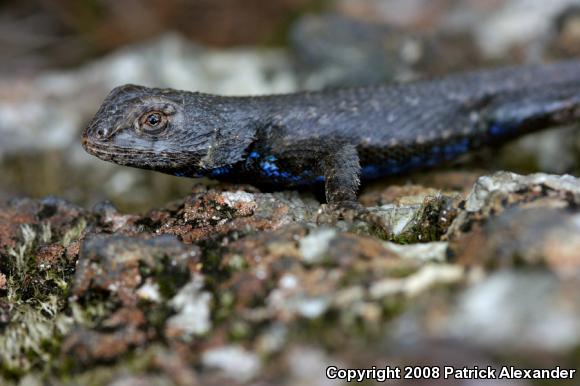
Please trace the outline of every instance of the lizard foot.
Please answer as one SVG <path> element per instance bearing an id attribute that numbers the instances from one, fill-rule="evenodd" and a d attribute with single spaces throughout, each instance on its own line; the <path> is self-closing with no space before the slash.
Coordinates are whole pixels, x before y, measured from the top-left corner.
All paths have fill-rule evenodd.
<path id="1" fill-rule="evenodd" d="M 357 221 L 361 221 L 365 223 L 369 226 L 372 233 L 376 234 L 385 239 L 390 235 L 390 228 L 384 218 L 370 211 L 359 203 L 357 202 L 352 203 L 348 202 L 347 203 L 331 204 L 322 205 L 317 215 L 316 220 L 317 224 L 329 224 L 334 225 L 341 220 L 351 224 Z"/>

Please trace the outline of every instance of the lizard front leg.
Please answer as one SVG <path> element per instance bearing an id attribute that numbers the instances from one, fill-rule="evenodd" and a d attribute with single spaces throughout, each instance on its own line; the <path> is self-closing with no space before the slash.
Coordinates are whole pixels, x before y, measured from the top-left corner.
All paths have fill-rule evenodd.
<path id="1" fill-rule="evenodd" d="M 352 145 L 347 144 L 339 147 L 325 154 L 322 159 L 321 166 L 322 171 L 325 178 L 325 191 L 327 204 L 331 207 L 338 208 L 359 208 L 361 207 L 357 200 L 357 194 L 360 182 L 360 166 L 358 154 L 356 148 Z"/>
<path id="2" fill-rule="evenodd" d="M 333 147 L 334 151 L 330 151 L 323 156 L 320 166 L 325 178 L 325 189 L 327 206 L 323 208 L 317 219 L 317 223 L 334 223 L 340 219 L 351 221 L 358 219 L 368 223 L 377 233 L 386 238 L 389 233 L 389 228 L 384 219 L 370 212 L 357 201 L 357 194 L 360 183 L 360 174 L 361 170 L 358 153 L 354 145 L 345 145 Z"/>

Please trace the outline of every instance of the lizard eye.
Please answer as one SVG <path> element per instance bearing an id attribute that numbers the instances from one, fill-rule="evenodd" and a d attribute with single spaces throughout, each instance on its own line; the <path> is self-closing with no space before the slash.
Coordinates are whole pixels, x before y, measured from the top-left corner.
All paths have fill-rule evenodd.
<path id="1" fill-rule="evenodd" d="M 161 118 L 159 114 L 158 113 L 154 113 L 147 116 L 147 124 L 153 127 L 157 126 L 161 121 Z"/>
<path id="2" fill-rule="evenodd" d="M 144 114 L 139 121 L 139 126 L 142 131 L 151 134 L 157 134 L 164 130 L 167 125 L 168 121 L 167 117 L 164 113 L 160 112 L 149 112 Z"/>

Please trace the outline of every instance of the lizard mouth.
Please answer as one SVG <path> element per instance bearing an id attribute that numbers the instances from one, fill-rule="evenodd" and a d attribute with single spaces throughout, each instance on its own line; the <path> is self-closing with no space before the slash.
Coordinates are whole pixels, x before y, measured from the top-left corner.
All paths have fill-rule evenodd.
<path id="1" fill-rule="evenodd" d="M 122 165 L 140 168 L 157 170 L 167 172 L 176 169 L 182 169 L 198 162 L 200 156 L 190 153 L 177 154 L 169 153 L 160 153 L 154 150 L 138 149 L 121 147 L 110 144 L 112 143 L 103 144 L 93 141 L 91 141 L 83 136 L 82 143 L 83 148 L 90 154 L 100 159 Z"/>
<path id="2" fill-rule="evenodd" d="M 91 145 L 89 140 L 87 136 L 85 135 L 83 135 L 81 140 L 81 144 L 84 149 L 89 153 L 91 153 L 90 149 Z"/>
<path id="3" fill-rule="evenodd" d="M 113 161 L 117 163 L 121 163 L 124 158 L 130 154 L 122 149 L 117 148 L 113 148 L 109 145 L 100 145 L 97 143 L 91 141 L 87 138 L 85 136 L 82 140 L 82 145 L 86 152 L 101 159 L 108 161 Z"/>

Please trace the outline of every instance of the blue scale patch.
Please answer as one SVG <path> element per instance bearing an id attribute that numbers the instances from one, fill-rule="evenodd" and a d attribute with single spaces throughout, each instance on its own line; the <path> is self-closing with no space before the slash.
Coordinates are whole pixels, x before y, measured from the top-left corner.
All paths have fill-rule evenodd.
<path id="1" fill-rule="evenodd" d="M 426 159 L 425 164 L 428 167 L 432 167 L 436 166 L 439 162 L 440 158 L 438 157 L 431 157 Z"/>
<path id="2" fill-rule="evenodd" d="M 381 175 L 380 168 L 376 165 L 368 165 L 363 167 L 362 166 L 361 173 L 363 177 L 370 178 L 377 177 Z"/>
<path id="3" fill-rule="evenodd" d="M 376 178 L 388 175 L 392 175 L 401 173 L 411 169 L 423 166 L 423 164 L 415 164 L 416 160 L 413 162 L 409 161 L 405 162 L 398 162 L 390 160 L 386 164 L 376 165 L 367 165 L 362 168 L 361 173 L 364 178 Z"/>
<path id="4" fill-rule="evenodd" d="M 502 136 L 507 135 L 517 130 L 520 126 L 522 122 L 514 121 L 502 123 L 495 122 L 491 124 L 488 130 L 490 135 L 494 137 Z"/>
<path id="5" fill-rule="evenodd" d="M 218 177 L 228 175 L 231 171 L 231 167 L 229 166 L 226 166 L 217 168 L 211 170 L 210 176 L 213 177 Z"/>
<path id="6" fill-rule="evenodd" d="M 263 161 L 260 162 L 261 169 L 263 174 L 268 177 L 276 177 L 274 178 L 280 177 L 280 171 L 276 163 L 275 164 L 276 158 L 276 157 L 272 155 L 270 155 L 265 157 Z M 259 156 L 257 157 L 253 157 L 255 158 L 259 158 Z"/>
<path id="7" fill-rule="evenodd" d="M 499 125 L 495 124 L 490 127 L 489 132 L 492 136 L 499 136 L 505 133 L 506 129 Z"/>
<path id="8" fill-rule="evenodd" d="M 442 148 L 445 159 L 449 160 L 453 158 L 458 155 L 465 153 L 469 150 L 469 140 L 466 138 L 458 142 L 448 144 L 443 146 Z"/>
<path id="9" fill-rule="evenodd" d="M 294 184 L 298 184 L 311 182 L 314 178 L 312 172 L 308 171 L 303 172 L 298 175 L 295 175 L 287 171 L 281 170 L 277 163 L 277 157 L 273 155 L 262 156 L 259 152 L 253 151 L 248 155 L 247 162 L 249 168 L 258 166 L 263 176 L 270 179 L 280 182 Z M 315 177 L 316 182 L 324 181 L 324 177 Z"/>
<path id="10" fill-rule="evenodd" d="M 428 153 L 412 155 L 410 158 L 400 161 L 392 159 L 387 159 L 384 163 L 368 165 L 364 166 L 361 171 L 364 178 L 375 178 L 390 175 L 398 174 L 423 167 L 432 167 L 437 165 L 443 160 L 448 160 L 453 158 L 468 151 L 470 144 L 469 139 L 465 138 L 453 143 L 442 146 L 436 146 L 430 149 Z"/>
<path id="11" fill-rule="evenodd" d="M 412 167 L 420 167 L 423 163 L 423 158 L 419 156 L 413 156 L 409 161 L 409 166 Z"/>
<path id="12" fill-rule="evenodd" d="M 367 165 L 362 168 L 361 173 L 364 178 L 376 178 L 388 175 L 398 174 L 412 168 L 411 159 L 404 162 L 399 162 L 393 159 L 389 159 L 383 164 L 379 164 Z M 414 162 L 419 162 L 419 160 L 415 158 Z M 420 166 L 419 164 L 414 167 Z"/>

